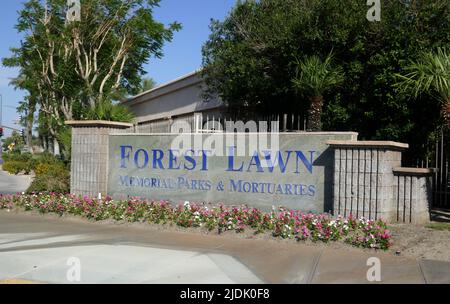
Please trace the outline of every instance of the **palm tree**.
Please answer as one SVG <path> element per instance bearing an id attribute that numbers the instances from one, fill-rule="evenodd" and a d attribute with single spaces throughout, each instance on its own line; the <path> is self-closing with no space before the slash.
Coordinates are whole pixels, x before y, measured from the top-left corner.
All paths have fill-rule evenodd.
<path id="1" fill-rule="evenodd" d="M 323 61 L 319 56 L 315 55 L 306 58 L 302 61 L 297 61 L 296 66 L 297 74 L 293 81 L 294 88 L 300 93 L 310 99 L 311 103 L 308 113 L 308 122 L 307 127 L 308 131 L 322 131 L 322 124 L 321 119 L 324 100 L 324 94 L 331 89 L 341 84 L 344 80 L 344 74 L 341 68 L 333 66 L 333 57 L 331 53 Z"/>
<path id="2" fill-rule="evenodd" d="M 401 92 L 408 93 L 412 93 L 415 98 L 424 93 L 430 94 L 436 97 L 442 105 L 442 115 L 444 119 L 444 125 L 448 128 L 450 128 L 450 54 L 446 49 L 438 48 L 436 52 L 432 52 L 422 53 L 422 54 L 417 61 L 411 61 L 409 65 L 405 68 L 405 74 L 403 75 L 397 74 L 399 80 L 395 86 L 399 87 Z"/>
<path id="3" fill-rule="evenodd" d="M 156 81 L 152 78 L 144 78 L 142 81 L 142 88 L 141 93 L 149 91 L 152 89 L 156 87 Z"/>

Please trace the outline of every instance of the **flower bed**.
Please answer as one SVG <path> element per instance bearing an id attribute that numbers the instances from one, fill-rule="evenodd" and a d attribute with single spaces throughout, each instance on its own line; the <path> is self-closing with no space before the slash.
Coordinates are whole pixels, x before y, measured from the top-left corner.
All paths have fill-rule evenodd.
<path id="1" fill-rule="evenodd" d="M 92 220 L 99 221 L 113 219 L 117 221 L 142 222 L 158 224 L 172 224 L 187 228 L 203 228 L 212 231 L 216 230 L 220 233 L 226 231 L 234 231 L 238 233 L 249 230 L 259 233 L 271 232 L 274 237 L 290 238 L 302 241 L 310 240 L 316 242 L 342 241 L 358 247 L 387 250 L 391 244 L 391 235 L 385 222 L 367 220 L 363 218 L 357 219 L 351 216 L 346 219 L 339 217 L 335 218 L 327 214 L 318 215 L 280 208 L 271 212 L 263 212 L 257 209 L 245 206 L 237 207 L 229 207 L 222 205 L 215 206 L 211 205 L 190 203 L 181 204 L 174 206 L 165 201 L 156 202 L 143 200 L 135 198 L 124 201 L 114 201 L 109 197 L 103 200 L 94 199 L 89 197 L 79 197 L 72 195 L 51 194 L 0 196 L 0 208 L 9 210 L 18 209 L 29 211 L 38 211 L 43 214 L 54 213 L 61 215 L 67 214 L 84 217 Z"/>

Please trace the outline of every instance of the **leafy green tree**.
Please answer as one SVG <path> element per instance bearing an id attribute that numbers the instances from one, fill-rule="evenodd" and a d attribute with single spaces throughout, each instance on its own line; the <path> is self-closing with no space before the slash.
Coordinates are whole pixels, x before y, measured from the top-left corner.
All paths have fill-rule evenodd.
<path id="1" fill-rule="evenodd" d="M 121 104 L 113 103 L 106 101 L 102 101 L 96 104 L 95 108 L 89 110 L 85 115 L 85 119 L 90 120 L 98 120 L 115 121 L 128 122 L 130 123 L 134 121 L 134 115 L 130 112 L 129 108 Z"/>
<path id="2" fill-rule="evenodd" d="M 403 92 L 412 93 L 414 97 L 418 97 L 422 94 L 428 94 L 436 96 L 437 100 L 442 104 L 442 116 L 445 122 L 446 127 L 450 127 L 450 54 L 446 49 L 438 48 L 436 52 L 427 52 L 422 54 L 417 61 L 411 61 L 409 65 L 405 67 L 404 75 L 398 74 L 399 79 L 398 86 Z"/>
<path id="3" fill-rule="evenodd" d="M 13 131 L 10 137 L 7 138 L 3 140 L 3 150 L 8 151 L 10 151 L 9 148 L 12 147 L 12 153 L 20 153 L 21 149 L 24 147 L 24 143 L 22 137 L 17 131 Z"/>
<path id="4" fill-rule="evenodd" d="M 411 60 L 417 60 L 422 52 L 428 52 L 440 47 L 450 48 L 450 1 L 444 0 L 383 1 L 381 22 L 369 22 L 366 18 L 368 7 L 363 0 L 310 0 L 306 1 L 290 0 L 262 0 L 258 1 L 239 1 L 223 22 L 215 21 L 211 22 L 211 34 L 203 49 L 204 75 L 211 94 L 217 92 L 233 112 L 280 112 L 308 111 L 310 100 L 299 95 L 292 82 L 297 76 L 296 58 L 307 58 L 314 55 L 324 58 L 333 51 L 335 64 L 341 66 L 345 76 L 343 84 L 325 92 L 322 120 L 324 130 L 357 130 L 361 139 L 377 139 L 402 141 L 410 143 L 411 147 L 405 155 L 405 162 L 411 162 L 424 156 L 424 147 L 432 137 L 433 131 L 439 126 L 440 106 L 432 96 L 423 93 L 418 99 L 398 90 L 396 74 L 401 73 Z"/>
<path id="5" fill-rule="evenodd" d="M 27 0 L 19 14 L 17 29 L 26 36 L 18 48 L 13 48 L 11 57 L 3 59 L 4 66 L 20 68 L 20 75 L 12 84 L 29 92 L 27 115 L 31 118 L 39 110 L 38 123 L 42 123 L 42 129 L 46 129 L 54 142 L 55 154 L 59 153 L 58 135 L 64 128 L 64 120 L 82 119 L 100 107 L 111 112 L 105 115 L 114 120 L 124 116 L 113 117 L 117 110 L 114 106 L 105 107 L 106 102 L 113 106 L 115 97 L 119 95 L 136 94 L 141 88 L 141 79 L 145 73 L 143 66 L 152 57 L 159 58 L 163 56 L 162 50 L 164 43 L 172 40 L 174 32 L 182 28 L 176 21 L 167 27 L 153 18 L 153 9 L 159 5 L 160 0 L 83 0 L 81 7 L 81 21 L 66 20 L 67 0 Z"/>
<path id="6" fill-rule="evenodd" d="M 141 93 L 144 92 L 151 90 L 156 87 L 156 81 L 154 79 L 150 78 L 144 78 L 142 81 L 142 86 Z"/>
<path id="7" fill-rule="evenodd" d="M 332 63 L 332 55 L 327 56 L 324 61 L 319 56 L 314 55 L 297 62 L 297 75 L 293 80 L 294 87 L 302 94 L 310 99 L 311 104 L 308 113 L 308 123 L 307 127 L 308 131 L 322 131 L 322 123 L 321 119 L 324 100 L 323 94 L 341 84 L 343 83 L 344 77 L 342 70 L 338 67 L 334 67 Z"/>

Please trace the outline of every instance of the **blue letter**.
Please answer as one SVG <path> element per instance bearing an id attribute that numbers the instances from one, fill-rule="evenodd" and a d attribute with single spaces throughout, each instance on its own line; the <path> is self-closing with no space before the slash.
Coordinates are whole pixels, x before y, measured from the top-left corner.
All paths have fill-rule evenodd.
<path id="1" fill-rule="evenodd" d="M 252 158 L 248 167 L 247 172 L 251 172 L 251 168 L 252 166 L 256 166 L 257 168 L 257 172 L 260 173 L 264 173 L 264 169 L 262 168 L 260 159 L 258 153 L 259 152 L 255 152 Z"/>
<path id="2" fill-rule="evenodd" d="M 194 170 L 196 167 L 196 160 L 192 157 L 187 155 L 188 152 L 192 153 L 193 157 L 195 153 L 193 150 L 188 150 L 190 151 L 186 151 L 185 158 L 186 162 L 189 162 L 192 166 L 193 167 L 188 167 L 185 162 L 184 167 L 184 169 L 190 171 Z"/>
<path id="3" fill-rule="evenodd" d="M 121 146 L 121 168 L 127 168 L 125 161 L 126 160 L 128 160 L 129 162 L 130 157 L 130 153 L 133 149 L 133 147 L 131 146 Z M 126 149 L 130 149 L 130 151 L 127 155 L 126 150 Z"/>
<path id="4" fill-rule="evenodd" d="M 315 151 L 309 151 L 310 153 L 310 161 L 307 160 L 303 152 L 301 151 L 296 151 L 297 157 L 296 174 L 298 174 L 300 173 L 299 168 L 299 160 L 301 160 L 307 169 L 312 175 L 313 172 L 313 158 Z"/>
<path id="5" fill-rule="evenodd" d="M 173 150 L 169 150 L 169 169 L 172 170 L 179 170 L 181 166 L 177 161 L 177 157 L 174 155 L 174 151 Z M 178 163 L 178 167 L 174 168 L 174 165 L 177 165 Z"/>
<path id="6" fill-rule="evenodd" d="M 164 158 L 164 153 L 162 150 L 158 150 L 156 149 L 154 150 L 153 151 L 153 169 L 157 169 L 157 167 L 158 167 L 163 170 L 164 170 L 164 167 L 162 163 L 162 159 Z M 159 156 L 157 155 L 159 152 Z"/>
<path id="7" fill-rule="evenodd" d="M 142 169 L 148 166 L 149 160 L 149 156 L 147 151 L 143 149 L 140 149 L 136 151 L 134 159 L 135 164 L 138 169 Z M 139 155 L 142 151 L 144 154 L 144 162 L 143 166 L 139 166 Z"/>
<path id="8" fill-rule="evenodd" d="M 292 151 L 286 151 L 287 155 L 286 161 L 284 161 L 282 155 L 281 151 L 278 151 L 274 164 L 272 161 L 272 158 L 270 152 L 271 151 L 264 151 L 266 161 L 267 161 L 268 166 L 270 173 L 273 173 L 275 164 L 279 165 L 281 173 L 285 173 L 286 172 L 286 168 L 290 158 Z"/>
<path id="9" fill-rule="evenodd" d="M 203 162 L 201 171 L 208 171 L 207 156 L 208 158 L 207 152 L 212 152 L 209 150 L 202 150 L 202 160 Z"/>
<path id="10" fill-rule="evenodd" d="M 240 169 L 234 169 L 234 153 L 235 147 L 229 147 L 228 166 L 228 167 L 227 171 L 232 172 L 242 172 L 244 164 L 242 162 Z"/>

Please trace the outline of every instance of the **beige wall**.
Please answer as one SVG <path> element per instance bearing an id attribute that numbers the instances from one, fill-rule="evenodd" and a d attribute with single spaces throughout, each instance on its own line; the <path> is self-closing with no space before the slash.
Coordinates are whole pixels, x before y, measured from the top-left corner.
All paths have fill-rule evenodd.
<path id="1" fill-rule="evenodd" d="M 213 98 L 206 103 L 202 95 L 204 83 L 200 76 L 199 72 L 196 72 L 173 81 L 173 82 L 163 85 L 152 90 L 134 97 L 123 104 L 128 105 L 137 118 L 137 123 L 141 124 L 152 121 L 169 119 L 171 117 L 184 116 L 198 112 L 208 111 L 222 106 L 223 104 L 219 98 Z"/>

